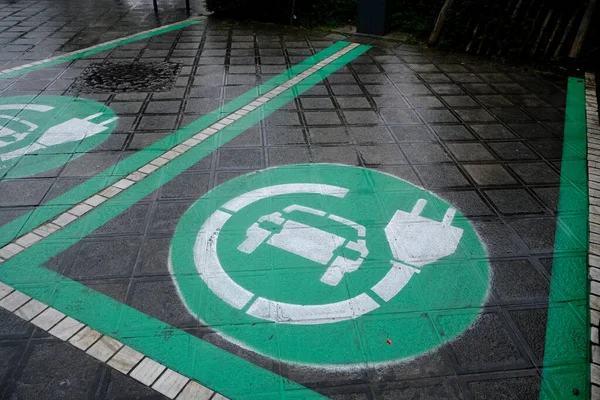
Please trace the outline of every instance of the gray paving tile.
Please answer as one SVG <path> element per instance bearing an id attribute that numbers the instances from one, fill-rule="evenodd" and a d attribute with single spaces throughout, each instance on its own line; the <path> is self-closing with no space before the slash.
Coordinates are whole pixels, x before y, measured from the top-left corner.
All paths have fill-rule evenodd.
<path id="1" fill-rule="evenodd" d="M 310 112 L 306 111 L 308 112 L 304 112 L 304 116 L 308 125 L 340 125 L 342 122 L 338 114 L 334 111 L 330 112 L 321 111 L 315 112 Z"/>
<path id="2" fill-rule="evenodd" d="M 455 117 L 453 113 L 448 110 L 421 109 L 416 109 L 426 123 L 456 123 L 460 121 Z"/>
<path id="3" fill-rule="evenodd" d="M 516 181 L 502 165 L 498 164 L 473 164 L 464 166 L 467 172 L 479 185 L 507 185 L 516 183 Z"/>
<path id="4" fill-rule="evenodd" d="M 157 114 L 177 114 L 181 107 L 181 101 L 173 100 L 167 101 L 151 101 L 148 105 L 146 109 L 146 113 Z"/>
<path id="5" fill-rule="evenodd" d="M 267 148 L 267 162 L 269 167 L 280 165 L 307 163 L 311 162 L 311 158 L 309 148 L 304 146 L 297 146 L 289 147 Z"/>
<path id="6" fill-rule="evenodd" d="M 81 396 L 92 396 L 97 389 L 98 376 L 102 368 L 99 362 L 90 357 L 82 357 L 81 351 L 65 343 L 53 341 L 49 342 L 42 342 L 35 345 L 23 369 L 20 373 L 17 381 L 11 390 L 13 396 L 21 398 L 36 398 L 42 390 L 48 397 L 66 397 L 77 398 Z M 70 384 L 65 386 L 63 378 L 69 376 Z"/>
<path id="7" fill-rule="evenodd" d="M 517 137 L 511 131 L 502 125 L 498 124 L 487 124 L 483 125 L 473 124 L 469 124 L 470 128 L 474 130 L 478 136 L 485 140 L 506 139 L 511 139 Z"/>
<path id="8" fill-rule="evenodd" d="M 421 182 L 411 166 L 407 165 L 382 165 L 375 168 L 380 171 L 397 177 L 401 179 L 409 182 L 415 185 L 421 186 Z"/>
<path id="9" fill-rule="evenodd" d="M 375 166 L 387 164 L 404 164 L 408 162 L 400 150 L 396 146 L 390 145 L 372 145 L 370 146 L 359 146 L 357 150 L 364 164 L 364 165 Z"/>
<path id="10" fill-rule="evenodd" d="M 511 221 L 510 225 L 517 233 L 531 251 L 549 253 L 553 251 L 554 245 L 554 237 L 556 225 L 554 219 L 542 218 L 537 219 L 523 219 Z M 566 246 L 566 243 L 561 244 Z"/>
<path id="11" fill-rule="evenodd" d="M 405 384 L 388 385 L 382 392 L 382 399 L 388 400 L 418 398 L 426 398 L 438 400 L 446 399 L 451 400 L 458 400 L 464 398 L 462 394 L 456 379 L 447 377 L 445 378 L 431 379 L 423 381 L 406 382 Z"/>
<path id="12" fill-rule="evenodd" d="M 494 116 L 487 111 L 483 109 L 457 109 L 455 111 L 463 121 L 471 123 L 484 122 L 496 122 Z"/>
<path id="13" fill-rule="evenodd" d="M 173 115 L 157 116 L 150 115 L 142 117 L 136 129 L 139 130 L 149 131 L 162 130 L 174 130 L 176 126 L 177 116 Z"/>
<path id="14" fill-rule="evenodd" d="M 534 153 L 531 149 L 524 144 L 520 142 L 497 142 L 489 144 L 490 148 L 503 160 L 526 160 L 539 159 L 539 156 Z"/>
<path id="15" fill-rule="evenodd" d="M 43 179 L 4 180 L 0 182 L 0 193 L 3 193 L 0 197 L 0 207 L 13 206 L 21 206 L 38 205 L 50 188 L 53 183 L 53 179 L 49 178 Z"/>
<path id="16" fill-rule="evenodd" d="M 476 191 L 468 190 L 463 190 L 459 191 L 446 191 L 438 193 L 438 195 L 445 199 L 467 217 L 488 216 L 494 215 L 494 213 L 488 205 Z"/>
<path id="17" fill-rule="evenodd" d="M 30 336 L 32 329 L 32 325 L 28 324 L 22 319 L 18 317 L 12 313 L 8 311 L 3 308 L 0 308 L 0 317 L 2 321 L 2 324 L 0 324 L 0 338 L 5 339 L 9 339 L 22 338 Z"/>
<path id="18" fill-rule="evenodd" d="M 404 109 L 408 109 L 409 107 L 408 103 L 401 97 L 397 96 L 373 96 L 373 100 L 376 104 L 377 108 L 388 108 L 397 109 L 401 108 Z"/>
<path id="19" fill-rule="evenodd" d="M 201 172 L 187 172 L 179 175 L 169 182 L 164 185 L 159 191 L 158 196 L 161 199 L 187 199 L 185 198 L 195 199 L 199 198 L 207 192 L 209 188 L 210 178 L 210 174 Z"/>
<path id="20" fill-rule="evenodd" d="M 302 107 L 305 109 L 333 109 L 334 105 L 331 98 L 302 98 L 301 101 Z"/>
<path id="21" fill-rule="evenodd" d="M 542 207 L 536 202 L 532 196 L 522 189 L 500 189 L 498 190 L 486 190 L 485 193 L 490 199 L 492 203 L 496 206 L 501 213 L 506 214 L 529 214 L 542 213 L 543 211 Z"/>
<path id="22" fill-rule="evenodd" d="M 406 96 L 423 95 L 432 95 L 431 91 L 425 85 L 421 84 L 396 84 L 401 93 Z"/>
<path id="23" fill-rule="evenodd" d="M 432 164 L 428 165 L 416 165 L 414 168 L 424 184 L 426 188 L 433 188 L 456 187 L 469 186 L 468 182 L 457 167 L 455 165 L 447 164 Z"/>
<path id="24" fill-rule="evenodd" d="M 267 127 L 276 126 L 293 126 L 300 125 L 300 121 L 298 113 L 292 112 L 276 111 L 264 120 L 264 122 Z"/>
<path id="25" fill-rule="evenodd" d="M 515 260 L 501 261 L 497 260 L 493 262 L 494 274 L 492 285 L 494 292 L 500 302 L 521 302 L 534 303 L 546 299 L 549 293 L 550 282 L 527 260 Z"/>
<path id="26" fill-rule="evenodd" d="M 306 139 L 302 129 L 300 128 L 276 127 L 270 127 L 265 130 L 266 145 L 285 145 L 306 144 Z"/>
<path id="27" fill-rule="evenodd" d="M 545 328 L 547 325 L 547 308 L 526 308 L 528 309 L 514 310 L 509 311 L 509 315 L 515 322 L 520 332 L 524 337 L 529 347 L 532 351 L 538 363 L 543 363 L 544 348 L 546 333 Z M 529 277 L 524 278 L 529 279 Z"/>
<path id="28" fill-rule="evenodd" d="M 433 125 L 432 127 L 442 141 L 463 140 L 474 140 L 475 138 L 471 132 L 463 125 Z"/>
<path id="29" fill-rule="evenodd" d="M 140 383 L 116 371 L 112 370 L 107 373 L 108 386 L 106 390 L 106 398 L 132 398 L 136 397 L 141 398 L 150 398 L 158 400 L 166 400 L 168 397 L 163 396 L 155 391 Z"/>
<path id="30" fill-rule="evenodd" d="M 262 150 L 254 148 L 242 149 L 222 148 L 218 150 L 218 168 L 237 168 L 241 169 L 246 168 L 261 168 L 263 165 L 263 160 Z"/>
<path id="31" fill-rule="evenodd" d="M 516 342 L 511 336 L 498 314 L 494 313 L 481 313 L 473 324 L 480 329 L 469 329 L 459 338 L 449 344 L 451 351 L 455 357 L 460 371 L 505 370 L 523 368 L 529 364 L 523 356 Z M 440 318 L 442 327 L 446 324 L 451 324 L 453 319 L 460 316 L 445 316 Z"/>
<path id="32" fill-rule="evenodd" d="M 493 155 L 481 144 L 477 143 L 450 143 L 447 145 L 451 153 L 455 156 L 458 161 L 489 161 L 495 159 Z"/>
<path id="33" fill-rule="evenodd" d="M 143 102 L 129 101 L 131 102 L 112 102 L 109 106 L 115 113 L 119 115 L 124 114 L 137 114 L 141 109 Z"/>
<path id="34" fill-rule="evenodd" d="M 349 130 L 350 139 L 353 143 L 362 144 L 391 143 L 394 143 L 394 139 L 388 130 L 384 127 L 376 126 L 370 127 L 350 127 Z"/>
<path id="35" fill-rule="evenodd" d="M 419 124 L 422 122 L 414 111 L 408 109 L 394 108 L 381 108 L 380 113 L 387 123 L 392 124 Z"/>
<path id="36" fill-rule="evenodd" d="M 354 124 L 372 124 L 376 125 L 381 123 L 380 117 L 373 111 L 343 111 L 343 115 L 347 123 L 351 125 Z"/>
<path id="37" fill-rule="evenodd" d="M 441 162 L 449 162 L 451 159 L 443 148 L 439 144 L 425 143 L 409 143 L 400 145 L 403 150 L 412 164 L 431 164 Z"/>
<path id="38" fill-rule="evenodd" d="M 432 84 L 430 86 L 434 92 L 438 94 L 439 95 L 466 95 L 465 91 L 459 86 L 455 84 Z"/>
<path id="39" fill-rule="evenodd" d="M 126 277 L 131 275 L 140 245 L 140 239 L 120 238 L 117 240 L 99 240 L 82 243 L 76 256 L 73 264 L 66 274 L 70 278 L 78 280 L 105 278 Z"/>
<path id="40" fill-rule="evenodd" d="M 503 399 L 509 400 L 513 400 L 529 398 L 534 398 L 539 395 L 540 385 L 540 378 L 537 376 L 529 376 L 525 377 L 505 378 L 500 378 L 470 382 L 469 387 L 474 399 L 481 400 L 496 396 L 502 396 Z"/>
<path id="41" fill-rule="evenodd" d="M 358 165 L 359 163 L 358 155 L 355 149 L 350 146 L 343 146 L 321 147 L 313 146 L 312 150 L 315 162 L 326 163 L 338 163 L 350 165 Z"/>
<path id="42" fill-rule="evenodd" d="M 396 139 L 400 142 L 422 142 L 427 141 L 429 142 L 436 141 L 436 139 L 432 132 L 424 125 L 396 125 L 390 127 L 391 130 Z"/>
<path id="43" fill-rule="evenodd" d="M 169 276 L 167 280 L 151 281 L 136 281 L 133 286 L 129 303 L 133 307 L 149 315 L 175 326 L 182 327 L 198 326 L 198 322 L 187 310 L 180 300 L 177 291 Z"/>
<path id="44" fill-rule="evenodd" d="M 480 105 L 472 97 L 468 96 L 462 96 L 458 95 L 456 96 L 442 96 L 443 101 L 447 103 L 451 107 L 476 107 Z"/>
<path id="45" fill-rule="evenodd" d="M 312 126 L 309 130 L 309 135 L 311 143 L 316 144 L 334 143 L 343 144 L 348 144 L 350 140 L 349 136 L 345 128 L 339 127 L 318 127 L 312 128 Z"/>
<path id="46" fill-rule="evenodd" d="M 223 147 L 243 147 L 247 146 L 256 147 L 262 145 L 262 135 L 259 129 L 252 128 L 243 132 L 236 137 L 230 141 L 223 145 Z"/>
<path id="47" fill-rule="evenodd" d="M 528 184 L 551 183 L 558 183 L 560 179 L 560 175 L 547 164 L 543 163 L 513 163 L 508 165 L 524 182 Z"/>
<path id="48" fill-rule="evenodd" d="M 563 143 L 559 140 L 538 140 L 534 141 L 528 141 L 527 143 L 536 151 L 544 157 L 548 159 L 561 159 L 562 157 Z"/>
<path id="49" fill-rule="evenodd" d="M 409 98 L 409 102 L 416 108 L 426 109 L 427 108 L 443 108 L 444 106 L 442 102 L 438 98 L 434 96 L 414 96 Z"/>
<path id="50" fill-rule="evenodd" d="M 89 153 L 69 162 L 62 171 L 60 175 L 62 177 L 91 177 L 103 173 L 108 175 L 112 170 L 112 168 L 123 155 L 118 152 L 102 152 L 100 153 Z"/>
<path id="51" fill-rule="evenodd" d="M 116 217 L 93 232 L 92 236 L 103 235 L 136 234 L 140 234 L 144 232 L 145 226 L 145 221 L 150 209 L 150 205 L 146 203 L 139 203 L 134 205 Z"/>

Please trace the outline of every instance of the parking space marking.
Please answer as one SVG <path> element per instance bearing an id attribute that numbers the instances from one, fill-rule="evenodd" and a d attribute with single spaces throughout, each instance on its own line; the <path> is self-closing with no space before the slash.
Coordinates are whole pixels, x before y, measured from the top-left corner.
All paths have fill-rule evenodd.
<path id="1" fill-rule="evenodd" d="M 585 84 L 582 79 L 570 77 L 568 86 L 561 167 L 559 201 L 557 217 L 548 310 L 541 385 L 539 398 L 543 400 L 551 399 L 549 392 L 562 399 L 579 395 L 583 398 L 589 398 L 589 315 L 587 266 L 588 234 L 588 190 L 586 156 Z M 579 239 L 578 250 L 561 256 L 569 248 L 567 244 L 573 236 Z"/>
<path id="2" fill-rule="evenodd" d="M 54 200 L 59 207 L 40 208 L 42 216 L 25 215 L 18 223 L 27 222 L 28 229 L 1 249 L 0 280 L 23 293 L 22 304 L 10 304 L 17 309 L 32 298 L 49 306 L 66 316 L 51 329 L 77 347 L 88 352 L 105 334 L 123 346 L 119 352 L 129 347 L 128 353 L 145 355 L 148 359 L 174 371 L 162 382 L 160 372 L 150 384 L 171 393 L 182 384 L 176 373 L 191 379 L 180 391 L 181 398 L 205 394 L 200 382 L 227 396 L 254 395 L 264 399 L 281 398 L 283 392 L 295 398 L 322 398 L 319 394 L 200 339 L 43 267 L 47 259 L 73 245 L 83 237 L 117 216 L 200 160 L 289 102 L 368 50 L 368 46 L 339 42 L 257 88 L 172 134 L 155 145 L 139 152 L 115 166 L 116 174 L 108 178 L 109 183 L 98 190 L 98 183 L 107 181 L 106 177 L 95 177 Z M 145 382 L 149 382 L 148 372 L 125 356 L 113 363 L 114 355 L 107 362 L 130 372 Z M 106 351 L 95 349 L 95 355 L 106 357 Z M 87 325 L 71 336 L 79 323 Z M 58 326 L 68 318 L 65 328 Z M 43 223 L 33 224 L 38 217 Z M 219 394 L 212 398 L 225 398 Z M 100 309 L 104 312 L 89 312 Z"/>
<path id="3" fill-rule="evenodd" d="M 33 71 L 49 67 L 88 56 L 126 44 L 145 39 L 168 32 L 184 28 L 188 26 L 200 23 L 201 17 L 197 17 L 176 23 L 163 26 L 110 41 L 75 51 L 63 54 L 53 57 L 25 64 L 0 71 L 0 79 L 8 79 Z"/>

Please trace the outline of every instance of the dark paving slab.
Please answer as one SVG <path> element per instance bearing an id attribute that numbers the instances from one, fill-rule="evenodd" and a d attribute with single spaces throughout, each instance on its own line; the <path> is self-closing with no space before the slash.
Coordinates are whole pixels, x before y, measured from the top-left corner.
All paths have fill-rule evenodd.
<path id="1" fill-rule="evenodd" d="M 566 81 L 558 86 L 532 73 L 506 69 L 475 58 L 418 50 L 404 45 L 396 47 L 377 46 L 239 136 L 49 262 L 46 266 L 154 317 L 196 335 L 220 347 L 335 399 L 401 399 L 405 398 L 474 399 L 505 398 L 526 399 L 538 397 L 550 272 L 547 260 L 552 260 Z M 428 189 L 452 204 L 471 219 L 488 252 L 492 271 L 487 301 L 478 319 L 461 337 L 429 353 L 401 364 L 373 365 L 350 371 L 318 370 L 268 359 L 227 341 L 192 317 L 180 300 L 171 279 L 167 262 L 172 235 L 181 216 L 203 193 L 235 177 L 271 166 L 313 162 L 339 163 L 381 170 Z M 28 93 L 79 95 L 109 105 L 121 118 L 109 141 L 47 175 L 0 182 L 0 222 L 5 223 L 48 200 L 225 103 L 337 40 L 324 32 L 312 32 L 214 20 L 162 35 L 48 70 L 47 79 L 20 78 L 3 81 L 2 97 Z M 30 396 L 37 388 L 28 382 L 48 383 L 57 396 L 109 398 L 157 395 L 64 344 L 43 337 L 10 315 L 0 314 L 0 353 L 15 361 L 0 363 L 0 392 L 6 398 Z M 76 82 L 91 63 L 130 62 L 177 63 L 181 67 L 171 89 L 154 92 L 81 92 Z M 146 8 L 123 11 L 119 8 L 98 16 L 87 10 L 79 16 L 56 16 L 66 28 L 56 49 L 66 51 L 159 24 Z M 436 333 L 443 337 L 444 328 L 463 318 L 461 311 L 450 308 L 434 319 Z M 160 22 L 172 21 L 181 15 L 179 3 L 164 2 Z M 45 372 L 54 359 L 79 365 L 76 378 L 60 369 Z M 1 11 L 18 13 L 17 5 L 6 5 Z M 74 381 L 65 389 L 58 383 L 67 379 Z M 17 47 L 23 56 L 32 49 Z M 29 7 L 43 7 L 45 3 L 34 2 Z"/>

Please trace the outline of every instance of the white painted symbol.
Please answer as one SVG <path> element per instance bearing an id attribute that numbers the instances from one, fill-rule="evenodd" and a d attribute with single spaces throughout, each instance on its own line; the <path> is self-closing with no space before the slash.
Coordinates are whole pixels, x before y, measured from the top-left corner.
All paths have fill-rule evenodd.
<path id="1" fill-rule="evenodd" d="M 297 211 L 324 217 L 355 229 L 360 240 L 355 241 L 347 240 L 341 236 L 285 218 L 279 211 L 262 217 L 247 230 L 247 238 L 237 249 L 250 255 L 262 243 L 268 238 L 267 244 L 287 251 L 328 267 L 321 279 L 322 283 L 337 287 L 345 273 L 349 273 L 357 270 L 368 254 L 365 238 L 366 234 L 366 227 L 341 217 L 312 208 L 294 204 L 284 209 L 283 213 L 288 214 Z M 333 253 L 345 243 L 345 248 L 353 250 L 359 253 L 360 257 L 352 259 Z M 261 227 L 260 224 L 267 221 L 282 227 L 281 232 L 272 235 L 271 231 Z"/>
<path id="2" fill-rule="evenodd" d="M 398 210 L 384 229 L 390 248 L 395 259 L 391 261 L 392 269 L 372 289 L 377 295 L 387 302 L 399 293 L 406 285 L 414 273 L 419 273 L 421 267 L 434 262 L 455 252 L 462 237 L 463 229 L 451 226 L 456 210 L 450 207 L 441 222 L 419 216 L 426 205 L 426 200 L 419 199 L 410 213 Z"/>
<path id="3" fill-rule="evenodd" d="M 279 195 L 309 193 L 344 198 L 350 190 L 340 187 L 321 184 L 283 184 L 259 189 L 246 193 L 231 200 L 207 219 L 197 235 L 194 251 L 194 261 L 200 276 L 211 290 L 224 301 L 236 309 L 247 308 L 246 313 L 260 319 L 287 324 L 327 324 L 356 318 L 378 308 L 380 304 L 369 294 L 363 293 L 347 300 L 327 304 L 309 305 L 285 303 L 257 296 L 239 285 L 224 271 L 217 254 L 217 245 L 220 232 L 227 221 L 236 213 L 245 207 L 260 200 Z M 262 216 L 246 230 L 246 238 L 236 249 L 250 255 L 264 243 L 302 257 L 327 267 L 320 281 L 330 286 L 337 286 L 346 274 L 358 270 L 368 253 L 365 227 L 348 219 L 313 208 L 292 204 L 281 211 Z M 450 207 L 441 222 L 419 216 L 427 203 L 421 198 L 410 213 L 398 210 L 384 229 L 393 257 L 391 270 L 370 289 L 385 302 L 389 301 L 403 289 L 415 273 L 419 273 L 421 268 L 455 252 L 463 234 L 463 229 L 451 226 L 456 210 Z M 288 216 L 294 211 L 315 215 L 356 229 L 358 240 L 354 241 L 293 220 Z M 360 255 L 353 259 L 334 254 L 340 247 L 356 251 Z M 275 233 L 265 227 L 270 223 L 280 227 L 280 231 Z"/>
<path id="4" fill-rule="evenodd" d="M 84 118 L 74 118 L 53 126 L 48 129 L 33 143 L 11 152 L 0 154 L 0 160 L 5 161 L 46 148 L 71 142 L 76 142 L 103 132 L 109 128 L 106 126 L 118 119 L 117 117 L 110 118 L 101 122 L 93 122 L 91 121 L 103 115 L 103 113 L 97 113 Z M 17 122 L 28 128 L 23 132 L 19 132 L 6 126 L 0 127 L 0 148 L 7 146 L 24 139 L 29 135 L 37 130 L 39 126 L 32 122 L 20 118 L 7 115 L 0 115 L 0 119 L 5 119 L 11 122 Z M 54 109 L 53 106 L 29 104 L 9 104 L 7 105 L 0 105 L 0 110 L 25 110 L 42 112 L 43 113 Z"/>

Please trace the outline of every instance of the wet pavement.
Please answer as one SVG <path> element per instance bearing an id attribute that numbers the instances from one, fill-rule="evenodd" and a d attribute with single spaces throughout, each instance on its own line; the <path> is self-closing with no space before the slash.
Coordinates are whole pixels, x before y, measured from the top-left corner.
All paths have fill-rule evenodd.
<path id="1" fill-rule="evenodd" d="M 206 153 L 158 172 L 147 190 L 128 197 L 125 191 L 110 201 L 120 211 L 99 210 L 65 234 L 40 241 L 36 255 L 5 261 L 12 269 L 29 268 L 31 263 L 58 276 L 9 282 L 8 275 L 0 275 L 1 281 L 136 349 L 127 339 L 152 333 L 136 331 L 136 325 L 103 331 L 98 320 L 83 321 L 85 315 L 112 314 L 103 307 L 88 309 L 74 297 L 72 306 L 64 306 L 60 275 L 167 324 L 182 331 L 277 377 L 268 396 L 293 397 L 296 383 L 325 396 L 342 399 L 506 399 L 569 398 L 588 389 L 578 381 L 541 388 L 552 269 L 557 258 L 573 265 L 585 264 L 587 239 L 566 228 L 560 244 L 555 241 L 560 189 L 567 82 L 492 64 L 482 59 L 436 52 L 398 43 L 271 26 L 210 19 L 61 64 L 0 80 L 1 103 L 43 104 L 45 96 L 72 96 L 97 102 L 76 115 L 102 130 L 99 142 L 39 153 L 36 149 L 0 164 L 0 222 L 3 245 L 49 220 L 44 215 L 84 200 L 72 190 L 100 191 L 126 168 L 121 165 L 133 154 L 158 155 L 176 144 L 171 134 L 217 109 L 215 119 L 228 116 L 227 104 L 341 40 L 371 45 L 331 71 L 329 76 L 260 111 L 252 121 L 216 134 Z M 192 279 L 193 273 L 174 278 L 177 265 L 202 257 L 177 244 L 178 236 L 195 238 L 201 226 L 187 227 L 207 216 L 213 203 L 260 182 L 278 181 L 278 169 L 235 181 L 231 180 L 270 167 L 309 164 L 298 171 L 289 166 L 289 182 L 317 170 L 318 183 L 349 187 L 367 176 L 371 186 L 362 193 L 371 197 L 344 215 L 324 200 L 306 202 L 366 226 L 370 255 L 358 270 L 389 268 L 389 251 L 369 242 L 370 232 L 383 229 L 389 221 L 388 207 L 408 212 L 420 197 L 437 206 L 424 210 L 425 221 L 441 221 L 448 206 L 457 209 L 454 225 L 465 235 L 448 262 L 431 268 L 452 268 L 439 276 L 423 273 L 411 280 L 396 303 L 367 320 L 354 317 L 345 337 L 323 337 L 319 344 L 292 340 L 285 320 L 262 318 L 258 324 L 227 312 L 211 314 L 207 290 L 199 289 L 193 300 L 186 298 L 182 279 Z M 1 70 L 186 19 L 182 3 L 160 1 L 161 13 L 155 18 L 150 3 L 68 2 L 32 1 L 0 4 Z M 0 398 L 162 398 L 163 394 L 118 371 L 0 307 Z M 197 368 L 214 370 L 201 384 L 231 398 L 264 398 L 260 383 L 255 388 L 235 387 L 245 372 L 230 368 L 225 357 L 220 365 L 202 366 L 203 354 L 199 352 Z M 574 311 L 562 324 L 576 343 L 583 327 L 586 343 L 557 362 L 566 374 L 583 375 L 587 367 L 587 326 Z M 279 281 L 264 278 L 284 292 L 296 289 L 310 297 L 316 292 L 294 271 Z M 343 168 L 328 182 L 329 170 L 318 170 L 321 163 L 354 166 L 383 173 L 345 178 Z M 587 286 L 575 277 L 565 297 L 574 309 L 587 307 Z M 409 326 L 434 343 L 412 351 L 395 326 Z M 221 251 L 223 260 L 240 249 L 242 225 L 227 233 L 234 246 Z M 150 355 L 139 347 L 140 352 L 187 376 L 160 348 Z M 315 268 L 292 245 L 295 256 L 285 261 L 303 271 Z M 280 249 L 264 251 L 269 270 L 278 271 Z M 50 127 L 69 113 L 70 105 L 36 125 Z M 53 281 L 53 294 L 37 299 L 35 287 Z M 244 269 L 233 276 L 253 287 L 260 287 Z M 196 214 L 191 207 L 210 190 L 231 183 L 206 198 Z M 586 208 L 572 208 L 569 218 L 588 217 Z M 582 202 L 587 200 L 579 182 L 569 182 Z M 252 345 L 254 325 L 268 332 Z M 349 280 L 343 289 L 352 293 L 357 282 Z M 419 243 L 435 241 L 435 236 L 419 236 Z M 311 326 L 336 326 L 335 319 Z M 281 300 L 295 297 L 275 290 Z M 293 398 L 313 398 L 301 391 Z M 9 113 L 8 120 L 26 115 Z M 274 210 L 265 205 L 263 215 Z M 63 160 L 41 163 L 60 156 Z"/>

